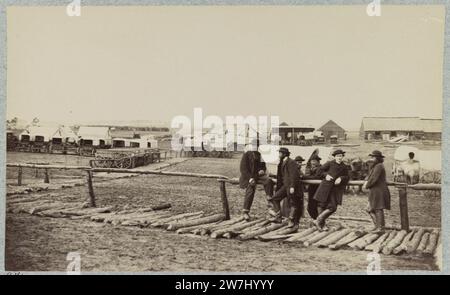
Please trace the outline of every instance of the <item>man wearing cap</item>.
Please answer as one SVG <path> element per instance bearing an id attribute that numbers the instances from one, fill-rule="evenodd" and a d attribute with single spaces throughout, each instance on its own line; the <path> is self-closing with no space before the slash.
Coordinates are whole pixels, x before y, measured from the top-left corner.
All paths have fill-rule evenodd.
<path id="1" fill-rule="evenodd" d="M 374 228 L 370 231 L 374 233 L 379 233 L 383 231 L 385 226 L 384 209 L 390 210 L 391 204 L 391 197 L 386 180 L 386 172 L 383 164 L 384 160 L 384 156 L 379 150 L 374 150 L 369 156 L 373 162 L 373 164 L 370 170 L 366 181 L 363 186 L 365 189 L 369 189 L 369 193 L 367 211 L 371 218 L 374 224 Z"/>
<path id="2" fill-rule="evenodd" d="M 317 155 L 313 155 L 310 159 L 306 166 L 304 179 L 311 180 L 322 180 L 322 172 L 320 171 L 321 163 L 320 165 L 321 158 Z M 308 195 L 308 202 L 307 209 L 308 213 L 314 221 L 318 215 L 317 202 L 314 198 L 314 195 L 317 190 L 319 186 L 318 184 L 309 184 L 307 189 Z"/>
<path id="3" fill-rule="evenodd" d="M 330 216 L 337 210 L 337 206 L 342 204 L 342 198 L 344 194 L 346 186 L 349 180 L 349 170 L 347 165 L 343 161 L 345 153 L 343 150 L 339 149 L 332 153 L 334 160 L 328 162 L 321 166 L 320 172 L 324 178 L 318 188 L 313 198 L 318 202 L 318 216 L 314 222 L 314 225 L 320 230 L 327 230 L 325 223 L 326 219 Z"/>
<path id="4" fill-rule="evenodd" d="M 302 170 L 302 166 L 304 161 L 305 161 L 303 157 L 299 156 L 296 156 L 298 157 L 294 157 L 296 158 L 294 159 L 297 164 L 300 176 L 301 179 L 304 175 L 303 171 Z"/>
<path id="5" fill-rule="evenodd" d="M 294 228 L 298 228 L 299 221 L 302 214 L 302 210 L 301 205 L 303 201 L 303 192 L 300 181 L 300 175 L 297 164 L 293 159 L 289 158 L 290 153 L 287 148 L 283 147 L 279 149 L 280 166 L 279 173 L 281 172 L 282 186 L 278 189 L 270 200 L 273 204 L 273 208 L 276 214 L 268 220 L 278 223 L 281 222 L 281 206 L 280 201 L 287 197 L 289 206 L 289 217 L 288 227 Z"/>
<path id="6" fill-rule="evenodd" d="M 258 150 L 258 145 L 256 141 L 252 141 L 252 143 L 246 146 L 247 151 L 242 156 L 240 164 L 240 187 L 245 190 L 245 194 L 243 208 L 243 216 L 246 221 L 250 220 L 250 216 L 249 213 L 253 202 L 257 184 L 263 184 L 267 198 L 271 197 L 273 194 L 273 183 L 266 173 L 266 164 L 262 160 L 261 154 Z"/>

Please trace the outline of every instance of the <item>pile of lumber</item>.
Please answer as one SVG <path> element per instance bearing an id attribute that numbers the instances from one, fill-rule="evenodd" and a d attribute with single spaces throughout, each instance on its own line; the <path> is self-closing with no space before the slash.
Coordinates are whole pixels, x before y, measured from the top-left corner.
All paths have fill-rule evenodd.
<path id="1" fill-rule="evenodd" d="M 83 219 L 118 226 L 135 226 L 145 228 L 158 228 L 179 234 L 188 234 L 209 237 L 213 239 L 236 239 L 241 241 L 258 240 L 263 242 L 278 241 L 301 247 L 308 247 L 327 248 L 332 250 L 349 249 L 360 251 L 370 251 L 387 255 L 400 255 L 404 254 L 426 256 L 435 256 L 437 248 L 441 246 L 441 234 L 439 229 L 416 228 L 408 232 L 404 230 L 390 230 L 377 234 L 368 232 L 361 228 L 352 228 L 344 227 L 340 224 L 336 224 L 327 231 L 320 231 L 313 227 L 304 226 L 299 229 L 288 228 L 286 220 L 281 223 L 271 223 L 265 218 L 257 218 L 247 222 L 241 217 L 235 217 L 225 221 L 225 214 L 208 214 L 202 211 L 183 213 L 178 213 L 170 211 L 170 204 L 165 204 L 144 208 L 119 210 L 113 207 L 91 208 L 81 203 L 67 203 L 47 199 L 18 197 L 7 199 L 7 212 L 16 213 L 25 213 L 39 216 L 60 218 Z"/>

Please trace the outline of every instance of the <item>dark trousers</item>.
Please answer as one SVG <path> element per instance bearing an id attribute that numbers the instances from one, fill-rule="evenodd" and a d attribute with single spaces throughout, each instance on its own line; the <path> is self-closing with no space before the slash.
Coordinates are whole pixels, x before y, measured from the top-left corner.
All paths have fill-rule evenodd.
<path id="1" fill-rule="evenodd" d="M 294 194 L 290 194 L 285 186 L 282 186 L 279 190 L 278 189 L 270 200 L 273 205 L 275 211 L 280 213 L 281 207 L 281 201 L 286 197 L 290 208 L 289 218 L 291 218 L 295 223 L 299 223 L 300 218 L 302 214 L 303 208 L 303 196 L 301 191 L 299 187 L 295 189 L 298 190 Z"/>
<path id="2" fill-rule="evenodd" d="M 259 178 L 258 179 L 256 183 L 256 184 L 249 184 L 245 190 L 245 193 L 244 204 L 243 208 L 245 212 L 249 212 L 251 208 L 254 198 L 257 184 L 261 184 L 263 185 L 267 199 L 269 199 L 273 194 L 274 186 L 274 182 L 267 176 L 263 176 Z"/>
<path id="3" fill-rule="evenodd" d="M 309 185 L 308 188 L 308 202 L 307 209 L 308 213 L 312 219 L 316 219 L 318 215 L 318 204 L 316 200 L 314 199 L 314 195 L 318 187 L 318 185 Z"/>

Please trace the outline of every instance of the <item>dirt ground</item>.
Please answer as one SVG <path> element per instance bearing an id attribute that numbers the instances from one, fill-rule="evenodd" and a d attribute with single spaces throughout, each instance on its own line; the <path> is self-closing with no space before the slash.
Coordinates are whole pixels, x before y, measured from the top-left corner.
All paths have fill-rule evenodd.
<path id="1" fill-rule="evenodd" d="M 306 248 L 274 242 L 263 243 L 258 241 L 216 240 L 205 237 L 176 234 L 157 229 L 143 229 L 128 227 L 115 227 L 109 224 L 95 223 L 87 221 L 38 217 L 21 214 L 8 214 L 6 221 L 6 270 L 27 271 L 65 271 L 67 265 L 66 256 L 68 252 L 79 251 L 82 261 L 82 271 L 281 271 L 365 271 L 367 266 L 366 256 L 368 252 L 346 250 L 334 251 L 326 249 Z M 139 207 L 171 202 L 173 212 L 191 212 L 201 210 L 208 212 L 221 212 L 219 186 L 216 180 L 148 175 L 94 183 L 98 206 Z M 436 196 L 425 196 L 422 192 L 408 191 L 410 225 L 440 227 L 441 211 L 441 198 Z M 231 159 L 195 158 L 166 169 L 170 171 L 179 171 L 220 174 L 238 178 L 239 155 Z M 432 259 L 408 256 L 382 256 L 381 266 L 383 270 L 437 270 Z M 10 153 L 7 162 L 62 161 L 66 164 L 76 165 L 86 160 L 64 156 L 25 154 Z M 337 216 L 367 217 L 363 210 L 368 196 L 355 196 L 349 195 L 344 197 L 344 205 L 338 208 Z M 87 187 L 74 187 L 61 190 L 56 195 L 40 192 L 45 198 L 68 201 L 79 201 L 87 198 Z M 243 200 L 243 191 L 234 185 L 226 185 L 232 214 L 239 213 Z M 398 196 L 395 189 L 391 189 L 392 197 L 392 209 L 386 215 L 387 222 L 394 225 L 399 223 Z M 257 193 L 252 210 L 252 214 L 262 214 L 266 209 L 262 190 Z M 7 171 L 7 179 L 12 182 L 17 175 L 15 171 Z M 34 172 L 28 172 L 28 179 L 34 179 Z M 52 172 L 52 177 L 58 177 L 58 172 Z M 369 226 L 368 222 L 354 225 Z M 70 176 L 63 171 L 62 178 Z M 372 145 L 364 148 L 370 150 Z"/>

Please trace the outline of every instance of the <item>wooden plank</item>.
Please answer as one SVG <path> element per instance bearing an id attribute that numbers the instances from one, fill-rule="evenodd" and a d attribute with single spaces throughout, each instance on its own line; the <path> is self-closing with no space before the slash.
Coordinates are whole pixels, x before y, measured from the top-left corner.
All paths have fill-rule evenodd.
<path id="1" fill-rule="evenodd" d="M 219 238 L 223 236 L 225 234 L 229 232 L 238 232 L 248 227 L 250 227 L 263 221 L 265 219 L 259 219 L 252 221 L 248 222 L 246 221 L 240 222 L 238 223 L 225 228 L 219 229 L 212 232 L 210 236 L 212 238 Z"/>

